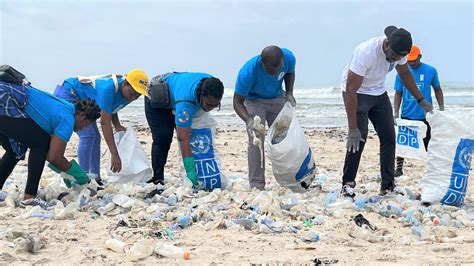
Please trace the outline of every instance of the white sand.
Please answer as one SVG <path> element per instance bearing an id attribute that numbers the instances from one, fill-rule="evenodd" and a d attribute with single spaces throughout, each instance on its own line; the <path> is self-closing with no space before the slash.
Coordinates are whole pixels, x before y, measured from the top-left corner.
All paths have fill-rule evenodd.
<path id="1" fill-rule="evenodd" d="M 212 194 L 220 198 L 210 206 L 223 205 L 226 209 L 208 217 L 203 212 L 201 219 L 214 219 L 215 223 L 198 223 L 173 233 L 177 240 L 156 240 L 174 244 L 191 251 L 191 260 L 163 258 L 153 254 L 139 262 L 145 264 L 157 264 L 184 263 L 196 265 L 216 263 L 220 264 L 279 263 L 310 263 L 315 257 L 338 259 L 340 264 L 368 263 L 383 264 L 474 263 L 472 253 L 474 237 L 472 222 L 462 228 L 439 226 L 428 223 L 424 226 L 433 236 L 425 241 L 420 241 L 411 233 L 411 226 L 404 223 L 401 218 L 386 218 L 376 213 L 351 209 L 339 211 L 328 209 L 323 205 L 303 204 L 275 219 L 286 221 L 292 216 L 292 224 L 299 226 L 298 233 L 270 233 L 261 226 L 251 231 L 237 225 L 232 226 L 229 221 L 239 216 L 243 211 L 238 208 L 239 200 L 247 199 L 251 201 L 261 192 L 257 191 L 247 192 L 226 191 Z M 136 228 L 121 227 L 114 229 L 121 216 L 96 216 L 87 211 L 75 213 L 74 218 L 63 220 L 31 218 L 22 217 L 28 210 L 17 208 L 0 207 L 0 263 L 93 264 L 131 263 L 124 254 L 104 249 L 104 242 L 112 236 L 132 245 L 135 241 L 161 230 L 173 222 L 173 214 L 180 215 L 186 210 L 179 207 L 170 213 L 169 221 L 157 222 L 139 220 Z M 306 132 L 315 157 L 319 173 L 329 176 L 327 186 L 332 189 L 339 188 L 345 150 L 345 131 L 336 129 L 311 129 Z M 217 149 L 222 153 L 224 173 L 245 176 L 247 171 L 247 159 L 246 155 L 247 139 L 245 131 L 241 128 L 226 127 L 217 131 Z M 376 195 L 379 183 L 376 177 L 379 171 L 378 139 L 372 132 L 366 144 L 357 180 L 359 196 L 363 186 L 369 191 L 368 195 Z M 35 254 L 14 251 L 13 240 L 1 235 L 9 230 L 38 234 L 47 244 Z M 377 226 L 379 234 L 385 234 L 385 242 L 373 243 L 352 237 L 347 233 L 355 229 L 354 222 L 349 219 L 361 212 L 369 221 Z M 399 185 L 419 191 L 417 186 L 423 169 L 423 162 L 406 160 L 404 171 L 406 175 L 399 179 Z M 166 166 L 167 176 L 178 176 L 180 161 L 175 139 Z M 303 213 L 326 217 L 326 223 L 308 228 L 303 226 Z M 274 183 L 271 173 L 271 167 L 267 165 L 266 172 L 269 192 L 276 195 L 284 191 Z M 442 239 L 433 237 L 436 232 L 441 236 L 463 236 L 462 243 L 439 243 Z M 317 189 L 304 195 L 306 201 L 311 202 L 320 197 L 323 201 L 327 193 Z M 149 154 L 151 143 L 151 136 L 148 131 L 137 129 L 139 138 L 146 142 L 146 149 Z M 320 235 L 321 241 L 308 244 L 301 241 L 312 230 Z M 17 166 L 12 179 L 25 179 L 25 167 Z M 74 158 L 77 139 L 73 140 L 66 153 L 68 159 Z M 136 208 L 131 210 L 135 218 L 147 213 L 147 208 Z M 205 229 L 213 225 L 217 226 L 220 222 L 231 227 L 226 229 Z M 312 247 L 312 250 L 294 250 L 294 245 L 302 247 Z M 237 204 L 229 204 L 231 198 L 235 198 Z M 45 176 L 52 174 L 49 170 L 45 170 Z M 199 193 L 198 197 L 205 196 L 209 193 Z M 450 210 L 450 214 L 455 215 L 457 210 Z M 467 204 L 472 205 L 469 198 Z"/>

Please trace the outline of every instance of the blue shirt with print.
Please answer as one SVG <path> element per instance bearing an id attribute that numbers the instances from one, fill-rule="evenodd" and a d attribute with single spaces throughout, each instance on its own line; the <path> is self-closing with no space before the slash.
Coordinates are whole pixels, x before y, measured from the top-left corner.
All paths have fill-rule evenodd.
<path id="1" fill-rule="evenodd" d="M 437 72 L 435 68 L 427 64 L 422 63 L 418 68 L 414 69 L 410 67 L 409 68 L 412 74 L 420 92 L 426 100 L 432 104 L 431 87 L 439 87 L 440 85 Z M 402 96 L 401 117 L 410 119 L 414 119 L 418 120 L 425 119 L 426 115 L 425 113 L 419 106 L 416 99 L 413 96 L 403 84 L 401 80 L 399 75 L 397 74 L 394 87 L 395 91 L 401 92 Z"/>
<path id="2" fill-rule="evenodd" d="M 81 99 L 85 99 L 89 98 L 95 100 L 101 109 L 103 111 L 110 114 L 114 114 L 130 103 L 122 97 L 121 86 L 125 78 L 121 77 L 117 78 L 118 83 L 118 87 L 117 92 L 112 78 L 108 77 L 103 77 L 105 78 L 100 78 L 95 81 L 95 88 L 90 84 L 85 83 L 81 83 L 77 78 L 70 78 L 65 80 L 63 86 L 68 90 L 73 89 L 76 96 Z"/>
<path id="3" fill-rule="evenodd" d="M 173 110 L 175 110 L 175 122 L 177 127 L 190 128 L 192 123 L 192 119 L 194 115 L 201 107 L 196 95 L 197 88 L 200 82 L 203 78 L 209 78 L 213 76 L 205 73 L 181 72 L 183 73 L 173 73 L 165 77 L 165 80 L 168 84 L 170 92 L 171 105 Z"/>
<path id="4" fill-rule="evenodd" d="M 49 93 L 33 88 L 27 90 L 28 96 L 28 101 L 25 110 L 28 115 L 44 130 L 51 136 L 55 135 L 65 142 L 68 142 L 73 132 L 75 123 L 74 112 L 75 114 L 75 109 L 74 105 Z"/>
<path id="5" fill-rule="evenodd" d="M 237 79 L 235 87 L 235 93 L 249 99 L 270 99 L 280 97 L 283 93 L 282 84 L 284 75 L 287 73 L 293 73 L 295 70 L 296 59 L 291 51 L 281 47 L 284 57 L 284 63 L 278 75 L 270 75 L 264 70 L 260 55 L 256 56 L 248 61 L 244 65 L 240 70 Z"/>

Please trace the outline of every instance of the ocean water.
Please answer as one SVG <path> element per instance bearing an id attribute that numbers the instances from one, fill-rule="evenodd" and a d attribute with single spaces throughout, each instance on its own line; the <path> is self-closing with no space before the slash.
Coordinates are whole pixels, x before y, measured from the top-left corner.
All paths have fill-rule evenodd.
<path id="1" fill-rule="evenodd" d="M 329 127 L 347 127 L 347 120 L 344 105 L 342 99 L 342 94 L 339 87 L 328 87 L 324 88 L 307 88 L 303 89 L 299 88 L 294 88 L 294 95 L 297 102 L 297 107 L 296 111 L 301 125 L 306 128 Z M 467 110 L 474 111 L 474 86 L 471 84 L 442 84 L 443 91 L 446 110 Z M 224 95 L 220 111 L 213 110 L 211 113 L 221 126 L 232 125 L 239 125 L 243 126 L 243 122 L 234 111 L 232 105 L 233 89 L 226 89 Z M 146 119 L 144 113 L 143 98 L 140 98 L 120 111 L 119 115 L 120 119 L 134 121 L 146 124 Z M 394 92 L 393 88 L 389 88 L 389 94 L 393 105 L 393 98 Z M 434 108 L 438 108 L 434 93 L 432 93 Z"/>

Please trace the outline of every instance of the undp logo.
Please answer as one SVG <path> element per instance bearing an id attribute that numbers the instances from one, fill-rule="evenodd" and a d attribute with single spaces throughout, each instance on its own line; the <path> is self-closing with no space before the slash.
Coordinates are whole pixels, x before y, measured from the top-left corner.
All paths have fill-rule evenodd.
<path id="1" fill-rule="evenodd" d="M 190 138 L 190 142 L 193 154 L 205 154 L 209 152 L 210 148 L 211 141 L 209 137 L 207 135 L 199 134 L 192 134 Z"/>
<path id="2" fill-rule="evenodd" d="M 419 149 L 419 144 L 418 140 L 417 131 L 415 131 L 407 127 L 403 126 L 398 126 L 397 144 L 411 147 Z"/>

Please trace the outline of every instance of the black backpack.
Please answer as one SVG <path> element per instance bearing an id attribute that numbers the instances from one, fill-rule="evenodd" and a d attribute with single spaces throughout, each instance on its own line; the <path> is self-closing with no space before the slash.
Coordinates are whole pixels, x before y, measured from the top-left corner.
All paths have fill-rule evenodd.
<path id="1" fill-rule="evenodd" d="M 17 85 L 21 85 L 29 83 L 26 79 L 25 75 L 24 75 L 9 65 L 0 65 L 0 81 Z"/>

